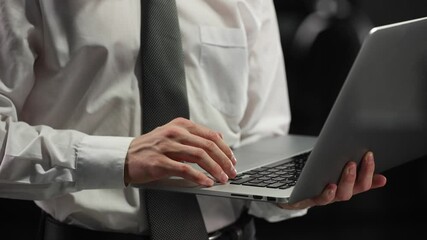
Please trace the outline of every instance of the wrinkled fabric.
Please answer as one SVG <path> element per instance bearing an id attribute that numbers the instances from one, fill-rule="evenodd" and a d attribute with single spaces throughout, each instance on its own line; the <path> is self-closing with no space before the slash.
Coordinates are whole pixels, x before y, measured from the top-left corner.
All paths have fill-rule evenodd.
<path id="1" fill-rule="evenodd" d="M 139 71 L 138 57 L 140 44 L 140 0 L 89 1 L 85 0 L 14 0 L 0 2 L 0 140 L 1 144 L 0 177 L 0 197 L 36 200 L 37 205 L 58 220 L 92 229 L 138 233 L 147 229 L 143 208 L 139 203 L 138 190 L 123 185 L 124 162 L 129 144 L 141 131 L 141 114 L 138 85 Z M 266 136 L 287 134 L 290 116 L 283 56 L 273 2 L 269 0 L 177 0 L 185 57 L 186 80 L 190 105 L 190 119 L 221 132 L 229 146 L 238 146 Z M 250 203 L 239 200 L 199 197 L 208 231 L 212 231 L 231 223 L 238 217 L 243 206 Z M 275 219 L 285 219 L 293 216 L 269 203 Z"/>

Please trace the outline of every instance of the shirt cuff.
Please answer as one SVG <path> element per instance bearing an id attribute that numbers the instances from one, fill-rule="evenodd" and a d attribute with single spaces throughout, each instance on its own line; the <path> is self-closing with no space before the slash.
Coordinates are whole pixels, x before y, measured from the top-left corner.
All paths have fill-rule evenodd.
<path id="1" fill-rule="evenodd" d="M 277 222 L 285 220 L 296 217 L 302 216 L 306 214 L 308 209 L 296 210 L 291 210 L 283 209 L 272 203 L 264 202 L 251 201 L 250 204 L 249 210 L 249 214 L 250 214 L 256 217 L 264 219 L 269 222 Z"/>
<path id="2" fill-rule="evenodd" d="M 132 137 L 118 137 L 96 136 L 85 136 L 76 148 L 76 156 L 77 162 L 76 166 L 77 180 L 77 187 L 80 189 L 96 189 L 119 188 L 125 187 L 124 178 L 124 170 L 125 160 L 130 144 L 133 139 Z"/>

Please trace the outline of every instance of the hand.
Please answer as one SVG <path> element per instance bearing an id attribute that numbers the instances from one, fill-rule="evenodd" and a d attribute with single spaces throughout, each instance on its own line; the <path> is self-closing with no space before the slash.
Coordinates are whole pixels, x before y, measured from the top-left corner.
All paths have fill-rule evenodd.
<path id="1" fill-rule="evenodd" d="M 303 200 L 293 204 L 279 204 L 279 207 L 286 209 L 293 209 L 293 210 L 309 208 L 309 207 L 325 205 L 338 201 L 347 201 L 353 196 L 360 193 L 365 192 L 371 189 L 382 187 L 386 184 L 386 179 L 384 175 L 374 173 L 375 167 L 373 152 L 367 152 L 363 158 L 360 169 L 357 174 L 357 164 L 354 162 L 350 162 L 344 167 L 343 172 L 339 181 L 338 184 L 328 184 L 320 195 L 310 199 Z"/>
<path id="2" fill-rule="evenodd" d="M 221 134 L 182 118 L 177 118 L 165 125 L 157 128 L 150 132 L 141 136 L 137 137 L 131 142 L 125 162 L 125 183 L 144 183 L 172 176 L 178 176 L 204 186 L 212 186 L 215 182 L 205 174 L 193 168 L 184 162 L 196 163 L 220 182 L 225 183 L 228 179 L 236 177 L 236 171 L 234 167 L 236 160 L 231 150 L 223 140 Z"/>

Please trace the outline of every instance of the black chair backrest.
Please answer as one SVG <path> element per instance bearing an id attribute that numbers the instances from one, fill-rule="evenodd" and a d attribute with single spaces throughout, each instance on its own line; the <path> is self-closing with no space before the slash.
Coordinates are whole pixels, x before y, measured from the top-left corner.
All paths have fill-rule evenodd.
<path id="1" fill-rule="evenodd" d="M 282 33 L 282 41 L 285 56 L 292 115 L 291 133 L 318 135 L 326 119 L 366 35 L 373 26 L 369 19 L 359 9 L 356 3 L 348 0 L 306 0 L 294 5 L 298 12 L 289 15 L 279 13 L 279 23 Z"/>

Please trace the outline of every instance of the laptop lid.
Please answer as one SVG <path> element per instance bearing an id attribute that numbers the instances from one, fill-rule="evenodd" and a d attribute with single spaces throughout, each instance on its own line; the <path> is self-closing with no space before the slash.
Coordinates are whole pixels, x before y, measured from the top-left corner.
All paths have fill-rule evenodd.
<path id="1" fill-rule="evenodd" d="M 425 155 L 427 151 L 427 17 L 373 28 L 365 40 L 348 76 L 320 133 L 318 140 L 296 185 L 290 202 L 293 202 L 318 195 L 327 183 L 338 181 L 343 167 L 350 160 L 359 162 L 368 150 L 373 151 L 376 163 L 376 171 L 381 172 Z"/>
<path id="2" fill-rule="evenodd" d="M 359 162 L 368 149 L 374 152 L 377 172 L 381 172 L 422 156 L 427 153 L 427 21 L 427 17 L 395 24 L 373 28 L 367 37 L 354 63 L 318 138 L 291 135 L 262 140 L 235 150 L 238 160 L 237 170 L 240 172 L 287 158 L 312 149 L 311 153 L 295 186 L 287 189 L 274 189 L 228 184 L 218 184 L 208 188 L 199 186 L 181 178 L 174 177 L 141 185 L 138 187 L 153 188 L 207 195 L 276 202 L 295 202 L 318 195 L 328 183 L 338 182 L 343 166 L 350 160 Z"/>

